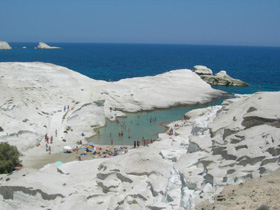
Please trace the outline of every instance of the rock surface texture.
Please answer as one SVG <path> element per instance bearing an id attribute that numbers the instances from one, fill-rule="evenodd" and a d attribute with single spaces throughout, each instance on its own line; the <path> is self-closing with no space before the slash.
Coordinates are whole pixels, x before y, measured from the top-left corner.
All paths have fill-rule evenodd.
<path id="1" fill-rule="evenodd" d="M 235 79 L 227 75 L 226 71 L 223 70 L 214 75 L 213 76 L 212 70 L 208 68 L 205 66 L 194 66 L 193 69 L 194 72 L 198 74 L 201 78 L 209 84 L 211 85 L 228 86 L 249 86 L 249 84 L 238 79 Z"/>
<path id="2" fill-rule="evenodd" d="M 252 95 L 238 95 L 233 99 L 228 99 L 220 106 L 216 106 L 194 110 L 186 114 L 186 119 L 171 123 L 167 126 L 174 131 L 169 134 L 165 133 L 159 134 L 157 141 L 148 146 L 130 150 L 127 154 L 107 159 L 99 159 L 84 161 L 75 161 L 59 165 L 49 164 L 38 170 L 27 167 L 10 175 L 0 175 L 0 209 L 116 209 L 193 209 L 200 203 L 207 200 L 212 201 L 228 184 L 240 184 L 249 179 L 267 175 L 279 167 L 280 143 L 280 112 L 279 108 L 280 100 L 280 92 L 259 92 Z M 33 128 L 36 138 L 40 140 L 43 133 L 50 132 L 54 122 L 57 127 L 69 126 L 68 121 L 74 120 L 70 127 L 68 134 L 82 127 L 71 130 L 72 126 L 83 120 L 83 107 L 92 107 L 85 110 L 86 116 L 90 114 L 90 121 L 84 123 L 97 126 L 103 122 L 106 111 L 101 112 L 105 106 L 115 105 L 119 104 L 122 110 L 138 110 L 157 107 L 162 103 L 158 98 L 168 101 L 170 97 L 165 97 L 167 93 L 154 90 L 156 96 L 153 102 L 148 101 L 140 102 L 130 94 L 141 97 L 141 89 L 146 87 L 142 77 L 139 81 L 138 88 L 127 90 L 131 83 L 136 84 L 130 79 L 112 83 L 92 80 L 65 68 L 49 64 L 35 63 L 9 63 L 0 65 L 2 89 L 6 87 L 1 94 L 8 92 L 1 100 L 1 118 L 6 117 L 1 123 L 3 130 L 1 136 L 1 141 L 9 139 L 17 126 L 24 131 L 15 133 L 12 137 L 28 133 Z M 178 81 L 178 91 L 185 86 L 189 89 L 187 80 L 182 81 L 183 75 L 196 79 L 197 75 L 190 71 L 181 70 L 170 72 L 154 77 L 146 77 L 147 81 L 167 84 L 173 89 Z M 4 68 L 13 69 L 15 74 L 2 74 Z M 66 103 L 70 104 L 70 111 L 59 111 Z M 24 155 L 34 154 L 33 150 L 40 154 L 40 148 L 34 148 Z M 166 106 L 174 105 L 179 102 L 173 99 Z M 172 79 L 175 83 L 169 84 L 166 75 Z M 22 115 L 29 110 L 28 106 L 32 107 L 28 116 Z M 199 91 L 211 91 L 209 86 Z M 51 74 L 55 78 L 60 78 L 54 83 Z M 204 93 L 198 101 L 204 101 Z M 21 146 L 22 142 L 18 139 L 17 144 Z M 121 105 L 127 101 L 127 106 Z M 186 100 L 183 95 L 181 101 Z M 19 139 L 26 139 L 25 135 Z M 156 86 L 150 85 L 153 90 Z M 120 97 L 119 103 L 115 101 Z"/>
<path id="3" fill-rule="evenodd" d="M 105 125 L 105 117 L 109 119 L 113 120 L 118 116 L 126 116 L 122 111 L 110 111 L 110 106 L 125 111 L 135 111 L 148 110 L 158 108 L 166 108 L 181 104 L 187 104 L 206 103 L 212 100 L 213 98 L 222 96 L 224 92 L 218 91 L 213 89 L 195 74 L 189 70 L 176 70 L 152 77 L 126 79 L 116 82 L 97 81 L 63 67 L 51 64 L 39 63 L 0 63 L 0 93 L 1 97 L 0 102 L 0 141 L 8 141 L 12 144 L 18 145 L 19 150 L 23 152 L 33 148 L 38 143 L 44 142 L 44 138 L 45 134 L 56 136 L 60 139 L 59 144 L 65 145 L 74 144 L 79 139 L 82 132 L 88 137 L 95 134 L 93 129 Z M 150 92 L 154 93 L 152 98 Z"/>
<path id="4" fill-rule="evenodd" d="M 279 186 L 280 180 L 280 169 L 279 169 L 269 175 L 260 178 L 248 180 L 247 182 L 235 185 L 226 186 L 222 192 L 218 195 L 214 197 L 214 203 L 210 203 L 206 201 L 197 206 L 196 210 L 206 210 L 219 209 L 240 210 L 244 209 L 249 210 L 276 210 L 280 209 L 279 198 L 280 190 Z"/>
<path id="5" fill-rule="evenodd" d="M 43 42 L 39 42 L 38 46 L 35 48 L 40 49 L 60 49 L 60 47 L 50 46 Z"/>
<path id="6" fill-rule="evenodd" d="M 13 48 L 7 43 L 9 42 L 4 41 L 0 41 L 0 50 L 8 50 Z"/>

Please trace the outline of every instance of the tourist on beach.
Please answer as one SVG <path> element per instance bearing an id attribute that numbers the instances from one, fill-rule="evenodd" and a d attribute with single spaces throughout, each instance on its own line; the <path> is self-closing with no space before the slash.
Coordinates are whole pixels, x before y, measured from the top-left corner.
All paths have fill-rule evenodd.
<path id="1" fill-rule="evenodd" d="M 146 140 L 144 138 L 143 145 L 146 146 Z"/>
<path id="2" fill-rule="evenodd" d="M 55 130 L 55 135 L 57 138 L 57 130 Z"/>
<path id="3" fill-rule="evenodd" d="M 147 146 L 149 146 L 149 139 L 147 139 Z"/>
<path id="4" fill-rule="evenodd" d="M 53 136 L 50 137 L 51 143 L 52 145 L 53 142 Z"/>
<path id="5" fill-rule="evenodd" d="M 140 139 L 138 139 L 137 142 L 137 147 L 141 146 L 140 145 Z"/>
<path id="6" fill-rule="evenodd" d="M 48 151 L 48 144 L 46 144 L 46 151 Z"/>
<path id="7" fill-rule="evenodd" d="M 49 149 L 49 154 L 51 154 L 51 146 L 49 146 L 48 151 Z"/>
<path id="8" fill-rule="evenodd" d="M 79 155 L 78 160 L 81 161 L 81 157 Z"/>
<path id="9" fill-rule="evenodd" d="M 134 141 L 134 148 L 136 148 L 136 141 Z"/>
<path id="10" fill-rule="evenodd" d="M 67 110 L 69 110 L 69 104 L 67 107 Z"/>
<path id="11" fill-rule="evenodd" d="M 64 113 L 66 110 L 66 104 L 64 107 Z"/>
<path id="12" fill-rule="evenodd" d="M 49 143 L 49 137 L 46 138 L 47 143 Z"/>

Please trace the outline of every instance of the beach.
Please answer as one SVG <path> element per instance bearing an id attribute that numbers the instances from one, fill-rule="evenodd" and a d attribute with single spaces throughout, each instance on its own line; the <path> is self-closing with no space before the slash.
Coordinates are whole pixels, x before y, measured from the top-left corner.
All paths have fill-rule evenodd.
<path id="1" fill-rule="evenodd" d="M 72 153 L 62 152 L 58 153 L 50 154 L 46 151 L 46 153 L 40 155 L 23 157 L 22 159 L 22 163 L 24 167 L 24 168 L 28 168 L 39 169 L 43 167 L 48 164 L 60 164 L 67 163 L 73 161 L 81 161 L 90 160 L 98 158 L 104 158 L 105 154 L 107 157 L 105 158 L 113 158 L 113 155 L 109 156 L 107 151 L 109 151 L 113 152 L 115 148 L 119 149 L 124 147 L 130 149 L 131 147 L 132 146 L 124 145 L 118 145 L 114 146 L 104 145 L 99 145 L 101 146 L 96 145 L 97 148 L 102 148 L 101 153 L 100 155 L 93 155 L 92 152 L 87 152 L 87 154 L 85 155 L 80 155 L 84 153 L 87 151 L 83 148 L 87 146 L 87 144 L 86 144 L 81 147 L 80 148 L 78 152 L 74 151 L 70 152 Z M 124 151 L 120 151 L 118 155 L 124 155 Z M 103 153 L 105 147 L 106 148 L 106 152 L 104 155 Z M 81 157 L 81 160 L 79 160 L 79 157 Z M 107 150 L 108 147 L 109 150 Z"/>

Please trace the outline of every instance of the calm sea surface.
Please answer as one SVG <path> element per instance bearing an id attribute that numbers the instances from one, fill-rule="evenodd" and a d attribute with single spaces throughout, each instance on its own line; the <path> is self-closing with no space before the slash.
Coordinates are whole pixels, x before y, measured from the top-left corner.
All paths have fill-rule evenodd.
<path id="1" fill-rule="evenodd" d="M 237 88 L 229 87 L 215 87 L 231 93 L 255 93 L 260 85 L 262 91 L 280 91 L 280 48 L 266 47 L 220 46 L 178 45 L 126 44 L 103 44 L 59 43 L 48 43 L 49 45 L 62 47 L 62 49 L 48 50 L 44 50 L 34 49 L 38 43 L 10 43 L 14 50 L 0 50 L 0 62 L 28 62 L 37 61 L 53 63 L 64 66 L 87 76 L 98 80 L 115 81 L 126 78 L 146 76 L 151 76 L 171 70 L 185 68 L 192 69 L 194 65 L 204 65 L 213 70 L 213 74 L 225 69 L 229 75 L 249 83 L 250 87 Z M 130 144 L 145 134 L 144 138 L 152 138 L 165 129 L 159 125 L 163 122 L 177 120 L 191 108 L 181 107 L 165 110 L 158 110 L 153 112 L 141 113 L 140 119 L 134 114 L 128 114 L 128 117 L 120 120 L 125 122 L 126 128 L 121 127 L 120 124 L 108 122 L 106 127 L 99 129 L 100 135 L 95 137 L 93 141 L 97 143 L 110 144 L 110 138 L 109 134 L 111 133 L 115 144 Z M 152 117 L 157 117 L 157 121 L 150 123 L 149 120 Z M 123 130 L 125 135 L 120 138 L 117 133 Z M 28 49 L 21 49 L 24 45 Z"/>

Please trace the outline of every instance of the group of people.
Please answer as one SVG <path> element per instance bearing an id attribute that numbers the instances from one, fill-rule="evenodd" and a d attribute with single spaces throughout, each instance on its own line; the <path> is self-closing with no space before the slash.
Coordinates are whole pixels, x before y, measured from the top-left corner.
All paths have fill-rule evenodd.
<path id="1" fill-rule="evenodd" d="M 113 156 L 116 156 L 122 154 L 126 154 L 128 152 L 128 148 L 127 147 L 123 147 L 115 148 L 116 147 L 109 149 L 110 148 L 105 148 L 99 147 L 95 148 L 95 146 L 91 146 L 93 147 L 85 147 L 85 151 L 83 152 L 78 156 L 76 158 L 80 161 L 82 160 L 82 156 L 86 156 L 90 153 L 92 156 L 93 154 L 93 158 L 109 158 Z"/>
<path id="2" fill-rule="evenodd" d="M 143 146 L 149 146 L 149 144 L 155 142 L 156 140 L 156 138 L 155 137 L 150 139 L 145 139 L 143 136 L 142 139 Z M 139 138 L 136 142 L 135 140 L 133 144 L 134 146 L 134 148 L 139 147 L 140 147 L 140 144 L 141 142 Z"/>
<path id="3" fill-rule="evenodd" d="M 46 133 L 45 137 L 46 147 L 46 151 L 50 153 L 48 154 L 51 154 L 51 146 L 48 144 L 53 144 L 53 136 L 49 137 Z"/>
<path id="4" fill-rule="evenodd" d="M 64 112 L 67 110 L 68 111 L 70 107 L 69 106 L 69 105 L 66 106 L 65 104 L 64 108 Z"/>

